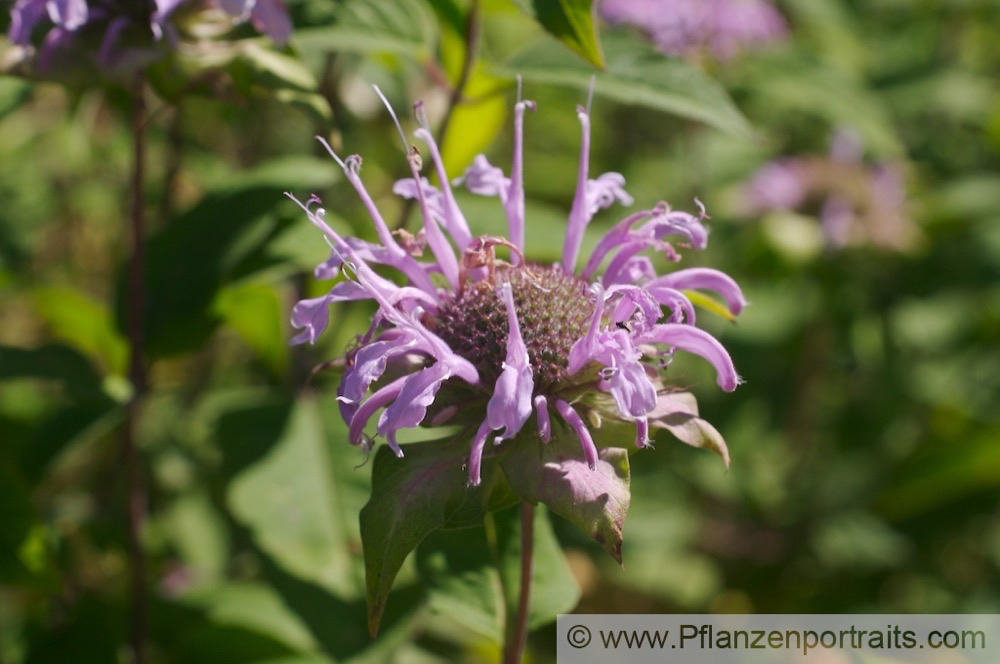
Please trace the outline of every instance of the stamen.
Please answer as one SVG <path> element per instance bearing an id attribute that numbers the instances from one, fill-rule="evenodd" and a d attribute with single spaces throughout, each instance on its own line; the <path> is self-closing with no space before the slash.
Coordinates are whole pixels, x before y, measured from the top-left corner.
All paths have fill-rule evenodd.
<path id="1" fill-rule="evenodd" d="M 405 134 L 397 117 L 391 105 L 378 86 L 373 84 L 373 88 L 387 109 L 399 134 L 404 151 L 407 152 L 409 147 Z"/>

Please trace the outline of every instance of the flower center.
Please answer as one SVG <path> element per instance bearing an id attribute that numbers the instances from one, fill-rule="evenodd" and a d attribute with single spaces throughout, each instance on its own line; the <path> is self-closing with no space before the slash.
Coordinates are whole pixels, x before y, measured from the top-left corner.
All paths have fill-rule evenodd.
<path id="1" fill-rule="evenodd" d="M 506 354 L 509 323 L 505 306 L 498 292 L 501 284 L 510 283 L 520 328 L 534 374 L 536 394 L 565 379 L 569 353 L 573 344 L 587 332 L 594 307 L 589 295 L 586 282 L 563 272 L 559 266 L 546 267 L 534 264 L 522 264 L 517 266 L 497 265 L 491 277 L 469 284 L 440 306 L 436 314 L 428 317 L 427 326 L 448 343 L 452 350 L 476 366 L 484 382 L 491 383 L 499 376 Z"/>

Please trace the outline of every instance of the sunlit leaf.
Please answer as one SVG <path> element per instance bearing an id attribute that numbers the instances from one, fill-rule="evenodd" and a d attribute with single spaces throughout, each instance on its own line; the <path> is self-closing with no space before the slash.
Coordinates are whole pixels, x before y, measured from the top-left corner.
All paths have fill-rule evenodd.
<path id="1" fill-rule="evenodd" d="M 230 483 L 227 502 L 235 517 L 251 530 L 257 545 L 288 571 L 327 588 L 349 593 L 354 589 L 353 562 L 347 543 L 355 531 L 349 505 L 344 503 L 344 487 L 335 480 L 330 444 L 347 440 L 344 432 L 327 432 L 313 398 L 301 397 L 292 410 L 280 403 L 233 411 L 220 421 L 218 433 L 228 453 L 248 452 L 257 447 L 257 455 Z"/>
<path id="2" fill-rule="evenodd" d="M 515 4 L 524 12 L 533 18 L 550 34 L 594 67 L 603 68 L 605 63 L 595 22 L 592 0 L 515 0 Z"/>

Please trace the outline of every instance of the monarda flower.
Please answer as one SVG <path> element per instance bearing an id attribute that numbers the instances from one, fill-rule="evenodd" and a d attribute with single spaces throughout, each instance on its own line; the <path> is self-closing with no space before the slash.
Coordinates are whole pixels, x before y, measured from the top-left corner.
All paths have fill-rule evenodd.
<path id="1" fill-rule="evenodd" d="M 296 303 L 290 321 L 301 331 L 291 343 L 314 342 L 328 326 L 331 303 L 372 299 L 378 307 L 370 326 L 346 354 L 338 397 L 352 444 L 371 447 L 366 428 L 374 418 L 376 434 L 402 459 L 406 449 L 396 441 L 399 430 L 420 425 L 464 424 L 469 446 L 465 465 L 469 487 L 481 484 L 484 458 L 502 454 L 515 437 L 525 444 L 544 446 L 556 435 L 573 438 L 580 444 L 575 458 L 593 472 L 601 459 L 595 434 L 626 431 L 636 447 L 649 447 L 651 427 L 667 428 L 687 443 L 711 448 L 729 462 L 725 444 L 712 427 L 698 418 L 693 396 L 666 383 L 669 362 L 677 349 L 703 357 L 714 367 L 719 387 L 729 392 L 741 382 L 727 351 L 714 336 L 695 326 L 694 289 L 712 291 L 725 302 L 716 306 L 734 317 L 746 305 L 736 281 L 720 271 L 700 266 L 658 274 L 647 252 L 657 252 L 671 262 L 680 261 L 680 249 L 703 249 L 707 243 L 706 214 L 699 202 L 697 214 L 673 210 L 665 202 L 629 215 L 608 230 L 581 268 L 579 252 L 586 227 L 599 210 L 632 201 L 618 172 L 589 178 L 590 108 L 577 108 L 583 138 L 576 191 L 568 218 L 561 262 L 550 265 L 528 261 L 522 154 L 524 113 L 536 107 L 530 100 L 515 104 L 513 163 L 510 178 L 480 154 L 459 181 L 474 194 L 498 197 L 508 220 L 508 237 L 476 236 L 456 202 L 436 144 L 418 103 L 416 139 L 425 145 L 440 187 L 420 175 L 422 159 L 416 146 L 406 148 L 412 177 L 396 182 L 394 192 L 417 202 L 424 223 L 417 235 L 391 231 L 362 182 L 360 156 L 340 157 L 324 142 L 367 208 L 378 236 L 376 243 L 338 234 L 324 220 L 325 212 L 316 196 L 304 203 L 290 194 L 324 235 L 331 248 L 330 258 L 315 269 L 317 279 L 343 278 L 324 296 Z M 377 273 L 375 266 L 390 268 L 404 277 L 402 285 Z"/>

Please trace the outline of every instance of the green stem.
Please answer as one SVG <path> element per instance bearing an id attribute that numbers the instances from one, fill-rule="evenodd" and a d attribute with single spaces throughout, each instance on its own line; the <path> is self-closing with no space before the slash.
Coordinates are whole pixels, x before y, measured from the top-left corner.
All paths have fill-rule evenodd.
<path id="1" fill-rule="evenodd" d="M 504 664 L 521 664 L 526 644 L 531 583 L 533 566 L 533 547 L 534 507 L 526 501 L 521 504 L 520 588 L 515 616 L 508 616 L 504 652 Z"/>
<path id="2" fill-rule="evenodd" d="M 136 439 L 140 404 L 145 391 L 146 373 L 142 351 L 144 335 L 143 325 L 145 252 L 144 243 L 145 161 L 146 157 L 145 132 L 147 118 L 144 97 L 144 77 L 138 75 L 132 94 L 133 167 L 131 176 L 130 247 L 131 254 L 128 271 L 126 329 L 130 347 L 129 374 L 133 392 L 127 407 L 122 443 L 127 500 L 127 517 L 126 521 L 130 580 L 130 622 L 129 633 L 133 664 L 146 663 L 147 613 L 146 560 L 141 538 L 146 515 L 146 491 Z"/>

